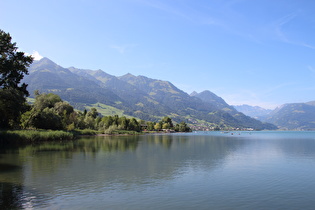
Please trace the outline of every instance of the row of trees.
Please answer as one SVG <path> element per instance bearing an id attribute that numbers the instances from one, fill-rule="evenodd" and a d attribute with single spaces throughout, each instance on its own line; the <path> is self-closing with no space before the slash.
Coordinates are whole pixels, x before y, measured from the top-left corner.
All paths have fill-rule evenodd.
<path id="1" fill-rule="evenodd" d="M 34 104 L 28 106 L 28 110 L 21 115 L 21 127 L 25 129 L 33 128 L 38 129 L 66 130 L 83 129 L 89 129 L 98 130 L 106 133 L 110 133 L 116 130 L 126 130 L 139 132 L 143 130 L 153 131 L 154 130 L 171 129 L 182 132 L 189 131 L 189 127 L 183 122 L 174 126 L 171 118 L 165 116 L 160 122 L 147 122 L 143 120 L 138 120 L 134 118 L 128 118 L 124 116 L 120 117 L 118 115 L 112 116 L 106 116 L 102 117 L 94 107 L 90 111 L 84 110 L 84 112 L 79 111 L 75 111 L 71 105 L 63 101 L 58 95 L 51 93 L 45 94 L 47 93 L 39 94 L 38 91 L 34 93 L 36 97 Z"/>
<path id="2" fill-rule="evenodd" d="M 64 130 L 87 129 L 99 130 L 106 133 L 110 133 L 115 130 L 122 130 L 137 131 L 146 130 L 150 131 L 157 130 L 171 130 L 183 132 L 191 131 L 190 129 L 184 121 L 174 126 L 171 118 L 165 116 L 160 122 L 147 122 L 143 120 L 137 120 L 134 118 L 128 118 L 124 116 L 120 117 L 118 115 L 112 116 L 106 116 L 102 117 L 94 107 L 89 111 L 85 110 L 84 112 L 79 111 L 75 111 L 71 105 L 61 100 L 61 99 L 58 95 L 51 93 L 45 94 L 47 93 L 40 94 L 37 91 L 35 94 L 36 98 L 34 104 L 28 108 L 28 111 L 24 112 L 21 117 L 21 127 L 25 129 L 29 128 L 42 129 Z"/>

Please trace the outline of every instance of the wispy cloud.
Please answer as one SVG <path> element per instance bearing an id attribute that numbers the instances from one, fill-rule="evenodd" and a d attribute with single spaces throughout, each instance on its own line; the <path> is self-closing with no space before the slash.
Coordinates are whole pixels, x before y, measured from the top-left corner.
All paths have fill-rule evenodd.
<path id="1" fill-rule="evenodd" d="M 309 65 L 308 67 L 307 65 L 307 67 L 310 72 L 313 78 L 314 76 L 315 78 L 315 68 L 314 67 Z"/>
<path id="2" fill-rule="evenodd" d="M 265 94 L 263 95 L 268 95 L 272 94 L 276 91 L 280 89 L 286 88 L 286 89 L 290 86 L 296 85 L 298 83 L 294 82 L 286 82 L 288 83 L 283 83 L 273 86 L 270 87 L 265 89 L 263 93 Z"/>
<path id="3" fill-rule="evenodd" d="M 287 82 L 289 83 L 283 83 L 263 89 L 252 89 L 254 90 L 246 89 L 236 89 L 238 90 L 233 92 L 227 93 L 226 91 L 223 93 L 218 94 L 224 98 L 227 102 L 229 104 L 235 105 L 239 105 L 246 104 L 254 106 L 259 106 L 265 108 L 273 109 L 280 105 L 282 105 L 276 102 L 275 97 L 279 97 L 277 95 L 279 91 L 283 92 L 284 89 L 287 93 L 287 91 L 291 85 L 291 87 L 297 84 L 298 83 L 291 82 Z"/>
<path id="4" fill-rule="evenodd" d="M 291 42 L 288 38 L 285 32 L 284 31 L 284 26 L 290 22 L 297 16 L 297 12 L 296 12 L 289 14 L 280 18 L 274 22 L 274 30 L 277 36 L 281 41 L 290 43 Z"/>
<path id="5" fill-rule="evenodd" d="M 315 49 L 315 46 L 303 43 L 300 44 L 303 46 L 311 49 Z"/>
<path id="6" fill-rule="evenodd" d="M 140 1 L 146 5 L 153 8 L 169 13 L 174 15 L 177 16 L 181 17 L 188 20 L 191 20 L 189 16 L 186 14 L 182 12 L 178 9 L 174 8 L 169 5 L 163 3 L 159 1 L 152 0 L 148 0 L 142 1 L 144 0 L 138 0 Z"/>
<path id="7" fill-rule="evenodd" d="M 35 59 L 33 60 L 39 60 L 43 58 L 43 56 L 39 54 L 39 52 L 34 50 L 32 53 L 33 54 L 27 53 L 24 54 L 28 56 L 30 55 Z"/>
<path id="8" fill-rule="evenodd" d="M 43 58 L 43 56 L 38 53 L 40 52 L 36 51 L 33 51 L 32 56 L 34 59 L 35 60 L 39 60 Z"/>
<path id="9" fill-rule="evenodd" d="M 309 65 L 309 66 L 306 67 L 313 73 L 315 73 L 315 68 L 314 67 Z"/>
<path id="10" fill-rule="evenodd" d="M 127 52 L 131 49 L 137 46 L 136 44 L 129 44 L 125 45 L 112 45 L 109 47 L 117 51 L 121 54 L 125 54 Z"/>
<path id="11" fill-rule="evenodd" d="M 177 1 L 176 3 L 176 7 L 172 6 L 171 3 L 162 3 L 161 1 L 151 0 L 136 0 L 147 6 L 164 12 L 183 19 L 190 22 L 197 24 L 212 25 L 222 25 L 221 21 L 214 17 L 199 10 L 194 8 L 190 5 L 185 4 L 183 1 Z"/>
<path id="12" fill-rule="evenodd" d="M 155 0 L 136 0 L 144 5 L 164 12 L 194 24 L 200 25 L 211 26 L 217 27 L 219 29 L 227 32 L 234 35 L 246 38 L 252 41 L 260 42 L 255 36 L 253 28 L 258 27 L 254 24 L 251 24 L 250 18 L 245 16 L 240 12 L 234 9 L 233 7 L 238 4 L 245 2 L 249 0 L 232 0 L 225 2 L 217 1 L 209 2 L 206 7 L 200 7 L 199 4 L 190 4 L 186 2 L 182 1 L 166 1 L 167 3 Z M 176 8 L 174 5 L 176 2 Z"/>
<path id="13" fill-rule="evenodd" d="M 280 18 L 273 23 L 274 31 L 278 39 L 283 42 L 293 45 L 304 47 L 311 49 L 315 49 L 315 46 L 307 43 L 304 42 L 306 41 L 295 40 L 292 38 L 290 38 L 290 36 L 289 32 L 286 32 L 285 28 L 289 23 L 293 21 L 299 16 L 300 12 L 301 11 L 296 11 Z"/>

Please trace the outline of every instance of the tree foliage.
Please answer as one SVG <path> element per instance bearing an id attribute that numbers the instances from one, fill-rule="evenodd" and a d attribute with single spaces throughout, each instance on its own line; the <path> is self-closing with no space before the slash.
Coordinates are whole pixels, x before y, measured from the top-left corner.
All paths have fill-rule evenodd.
<path id="1" fill-rule="evenodd" d="M 190 130 L 186 123 L 177 124 L 174 128 L 172 119 L 168 117 L 164 117 L 160 122 L 147 122 L 143 120 L 138 120 L 135 118 L 128 118 L 124 116 L 120 117 L 118 115 L 110 116 L 101 116 L 94 107 L 90 111 L 85 110 L 82 112 L 74 110 L 72 106 L 66 102 L 62 101 L 58 95 L 51 93 L 45 93 L 39 94 L 37 91 L 35 101 L 31 108 L 22 115 L 21 122 L 21 126 L 25 128 L 46 129 L 59 130 L 87 129 L 98 130 L 103 133 L 110 134 L 121 130 L 128 131 L 134 131 L 139 132 L 144 129 L 149 131 L 165 129 L 172 129 L 178 131 L 185 132 Z"/>
<path id="2" fill-rule="evenodd" d="M 184 122 L 180 122 L 182 123 L 176 124 L 175 129 L 175 131 L 180 132 L 191 132 L 191 128 Z"/>
<path id="3" fill-rule="evenodd" d="M 9 33 L 0 30 L 0 117 L 0 128 L 7 128 L 17 126 L 20 118 L 21 113 L 25 111 L 26 107 L 25 104 L 26 100 L 26 96 L 28 96 L 27 85 L 24 83 L 20 84 L 20 82 L 23 78 L 25 74 L 28 74 L 28 69 L 29 65 L 33 62 L 33 58 L 31 56 L 27 56 L 22 52 L 17 51 L 18 49 L 16 43 L 12 43 L 12 39 Z"/>
<path id="4" fill-rule="evenodd" d="M 58 95 L 52 93 L 46 94 L 38 94 L 37 92 L 35 102 L 29 112 L 25 112 L 22 116 L 21 123 L 22 127 L 27 128 L 35 128 L 46 129 L 59 130 L 64 129 L 67 125 L 73 123 L 70 119 L 70 114 L 74 111 L 72 106 L 62 101 Z"/>

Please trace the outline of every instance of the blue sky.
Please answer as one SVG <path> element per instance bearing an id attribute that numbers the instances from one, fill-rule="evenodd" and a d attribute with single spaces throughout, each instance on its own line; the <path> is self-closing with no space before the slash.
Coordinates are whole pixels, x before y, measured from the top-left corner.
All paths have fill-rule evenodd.
<path id="1" fill-rule="evenodd" d="M 230 105 L 239 104 L 257 105 L 267 108 L 273 108 L 285 103 L 315 101 L 315 1 L 311 0 L 171 0 L 15 0 L 0 0 L 0 29 L 9 32 L 21 50 L 30 54 L 36 52 L 64 67 L 72 66 L 85 69 L 101 69 L 110 74 L 120 76 L 129 73 L 169 81 L 186 92 L 209 90 L 226 100 Z"/>

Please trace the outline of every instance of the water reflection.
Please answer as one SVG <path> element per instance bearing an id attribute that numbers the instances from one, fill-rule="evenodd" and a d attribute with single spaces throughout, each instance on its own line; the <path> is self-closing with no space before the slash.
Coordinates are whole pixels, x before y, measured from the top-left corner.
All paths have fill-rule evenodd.
<path id="1" fill-rule="evenodd" d="M 249 163 L 256 158 L 261 162 L 266 161 L 266 156 L 273 152 L 277 155 L 286 154 L 300 157 L 315 156 L 315 141 L 311 139 L 304 140 L 294 139 L 280 138 L 276 140 L 269 137 L 265 139 L 259 134 L 247 135 L 229 136 L 218 134 L 212 135 L 206 134 L 147 135 L 139 136 L 121 136 L 87 137 L 75 141 L 29 145 L 13 149 L 2 149 L 0 156 L 0 209 L 13 208 L 23 208 L 27 205 L 33 207 L 55 207 L 56 203 L 74 201 L 96 202 L 94 197 L 108 196 L 114 194 L 118 197 L 125 193 L 132 192 L 136 189 L 140 192 L 146 192 L 148 189 L 166 187 L 168 182 L 173 184 L 180 180 L 190 182 L 198 174 L 199 178 L 208 177 L 215 171 L 220 171 L 230 165 L 242 166 L 244 169 L 244 163 L 253 168 Z M 231 187 L 233 182 L 244 177 L 231 178 L 241 170 L 233 171 L 230 167 L 231 173 L 225 176 L 226 180 L 221 180 L 217 183 L 231 182 Z M 207 184 L 208 178 L 198 183 L 198 180 L 194 181 L 195 186 L 204 189 L 203 184 Z M 179 185 L 184 190 L 191 190 L 192 186 Z M 103 202 L 99 201 L 100 208 Z M 269 167 L 269 165 L 265 165 L 265 169 Z"/>
<path id="2" fill-rule="evenodd" d="M 23 205 L 23 199 L 22 201 L 23 193 L 22 185 L 18 185 L 10 183 L 2 182 L 0 182 L 0 209 L 21 209 Z"/>
<path id="3" fill-rule="evenodd" d="M 22 201 L 17 202 L 23 195 L 23 189 L 33 189 L 45 199 L 40 200 L 38 196 L 32 202 L 38 202 L 42 205 L 47 202 L 47 197 L 53 197 L 78 193 L 94 192 L 100 190 L 132 189 L 135 186 L 148 184 L 157 185 L 165 180 L 174 179 L 179 176 L 194 168 L 203 168 L 203 170 L 209 170 L 219 166 L 220 162 L 229 152 L 237 149 L 241 144 L 231 144 L 230 139 L 207 136 L 193 138 L 188 136 L 172 135 L 148 135 L 144 136 L 115 136 L 84 138 L 76 141 L 66 142 L 48 142 L 43 144 L 29 145 L 19 148 L 12 153 L 3 152 L 0 164 L 0 181 L 2 184 L 2 196 L 1 200 L 5 200 L 19 208 Z"/>

